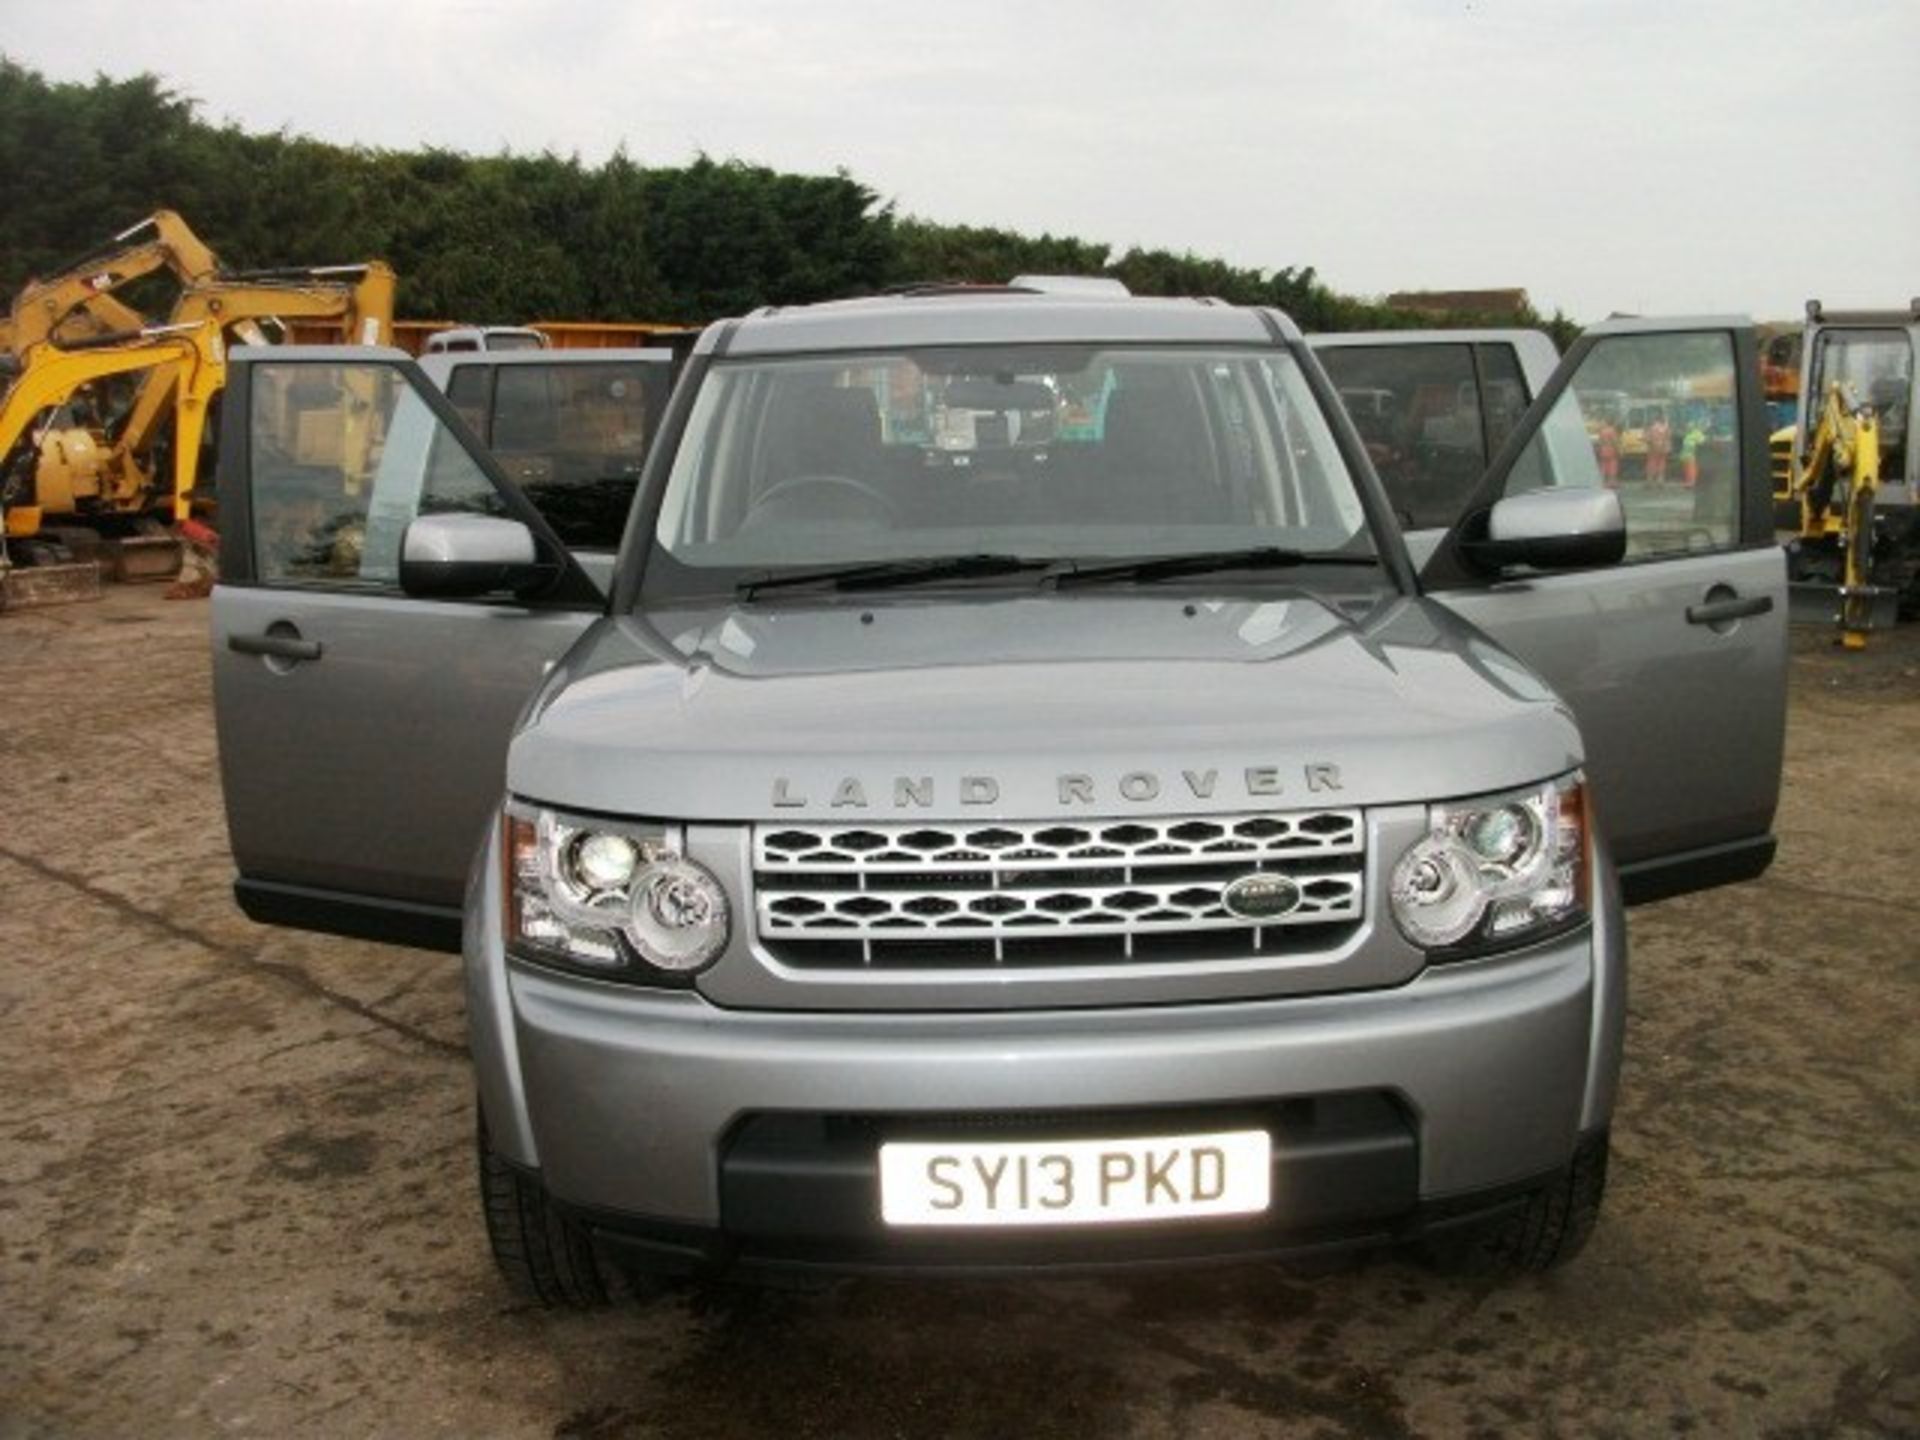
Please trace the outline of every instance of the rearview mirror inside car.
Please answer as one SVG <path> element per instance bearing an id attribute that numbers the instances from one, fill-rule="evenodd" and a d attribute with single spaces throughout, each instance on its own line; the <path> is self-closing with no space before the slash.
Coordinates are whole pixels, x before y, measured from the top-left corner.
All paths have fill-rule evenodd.
<path id="1" fill-rule="evenodd" d="M 531 594 L 551 583 L 558 573 L 558 566 L 542 562 L 533 532 L 520 521 L 473 514 L 446 514 L 419 516 L 408 525 L 401 542 L 400 581 L 404 593 L 421 598 L 469 598 L 498 593 Z"/>
<path id="2" fill-rule="evenodd" d="M 1615 564 L 1624 556 L 1627 538 L 1625 516 L 1618 494 L 1613 490 L 1580 487 L 1525 491 L 1496 502 L 1487 514 L 1482 534 L 1463 541 L 1463 550 L 1473 563 L 1490 571 L 1519 564 L 1537 569 L 1561 569 Z"/>
<path id="3" fill-rule="evenodd" d="M 1055 402 L 1055 393 L 1045 385 L 1031 381 L 968 376 L 951 380 L 946 389 L 944 398 L 949 407 L 983 411 L 1030 411 L 1051 409 Z"/>

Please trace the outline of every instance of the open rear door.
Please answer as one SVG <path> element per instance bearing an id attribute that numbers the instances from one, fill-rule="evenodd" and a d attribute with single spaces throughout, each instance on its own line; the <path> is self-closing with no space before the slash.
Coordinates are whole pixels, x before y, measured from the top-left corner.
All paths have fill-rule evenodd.
<path id="1" fill-rule="evenodd" d="M 222 521 L 221 574 L 211 602 L 213 669 L 223 784 L 241 908 L 260 921 L 457 949 L 464 882 L 479 838 L 504 785 L 504 755 L 515 719 L 545 671 L 604 608 L 604 600 L 536 512 L 413 363 L 400 352 L 350 346 L 234 350 L 224 403 L 219 488 Z M 402 594 L 398 580 L 399 537 L 413 517 L 426 512 L 501 515 L 525 522 L 562 574 L 539 602 L 421 600 Z"/>
<path id="2" fill-rule="evenodd" d="M 1614 853 L 1629 901 L 1652 899 L 1758 875 L 1770 863 L 1784 739 L 1786 668 L 1786 560 L 1772 533 L 1766 428 L 1753 331 L 1744 319 L 1608 322 L 1584 334 L 1501 450 L 1461 520 L 1429 559 L 1422 577 L 1428 591 L 1535 669 L 1573 708 L 1585 737 L 1596 818 Z M 1618 564 L 1574 571 L 1488 573 L 1471 562 L 1472 541 L 1484 534 L 1489 506 L 1504 497 L 1545 486 L 1607 486 L 1619 493 L 1628 527 L 1626 558 Z"/>

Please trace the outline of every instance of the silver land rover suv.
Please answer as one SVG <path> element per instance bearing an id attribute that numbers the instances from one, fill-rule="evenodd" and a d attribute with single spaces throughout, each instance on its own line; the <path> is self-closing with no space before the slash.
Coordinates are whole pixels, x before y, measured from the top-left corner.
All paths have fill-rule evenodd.
<path id="1" fill-rule="evenodd" d="M 240 905 L 256 920 L 463 950 L 478 1101 L 480 1182 L 495 1255 L 510 1279 L 544 1301 L 592 1303 L 615 1271 L 702 1271 L 739 1263 L 983 1268 L 1205 1260 L 1417 1238 L 1529 1268 L 1572 1257 L 1600 1208 L 1626 1010 L 1623 904 L 1756 876 L 1770 861 L 1784 721 L 1784 563 L 1771 534 L 1764 422 L 1750 327 L 1736 319 L 1609 323 L 1583 336 L 1470 485 L 1448 482 L 1446 514 L 1396 512 L 1377 474 L 1479 424 L 1460 385 L 1405 384 L 1357 425 L 1285 316 L 1197 300 L 939 289 L 755 314 L 709 328 L 668 401 L 606 422 L 647 429 L 647 462 L 609 511 L 607 479 L 556 437 L 538 494 L 517 487 L 416 367 L 397 352 L 336 348 L 236 350 L 225 407 L 220 492 L 227 539 L 211 618 L 222 765 Z M 1704 430 L 1694 486 L 1605 480 L 1597 467 L 1582 396 L 1661 393 Z"/>

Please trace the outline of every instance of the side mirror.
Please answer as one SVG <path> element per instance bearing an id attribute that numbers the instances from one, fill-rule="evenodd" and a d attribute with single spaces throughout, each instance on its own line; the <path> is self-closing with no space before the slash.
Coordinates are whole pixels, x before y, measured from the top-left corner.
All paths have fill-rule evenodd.
<path id="1" fill-rule="evenodd" d="M 498 593 L 529 594 L 552 582 L 559 568 L 541 561 L 533 531 L 519 521 L 474 514 L 442 514 L 419 516 L 408 525 L 401 539 L 400 584 L 406 594 L 421 598 L 469 598 Z"/>
<path id="2" fill-rule="evenodd" d="M 1467 558 L 1483 569 L 1497 570 L 1514 564 L 1541 569 L 1575 568 L 1615 564 L 1625 556 L 1627 538 L 1625 516 L 1618 494 L 1610 489 L 1568 487 L 1526 491 L 1496 502 L 1487 515 L 1482 536 L 1462 542 Z"/>

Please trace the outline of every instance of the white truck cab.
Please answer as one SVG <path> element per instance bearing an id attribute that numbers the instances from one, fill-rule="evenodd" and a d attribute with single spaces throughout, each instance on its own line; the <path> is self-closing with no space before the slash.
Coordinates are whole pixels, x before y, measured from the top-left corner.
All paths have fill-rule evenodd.
<path id="1" fill-rule="evenodd" d="M 543 350 L 549 348 L 549 339 L 542 331 L 528 327 L 506 326 L 462 326 L 435 332 L 428 337 L 422 354 L 462 353 Z"/>

